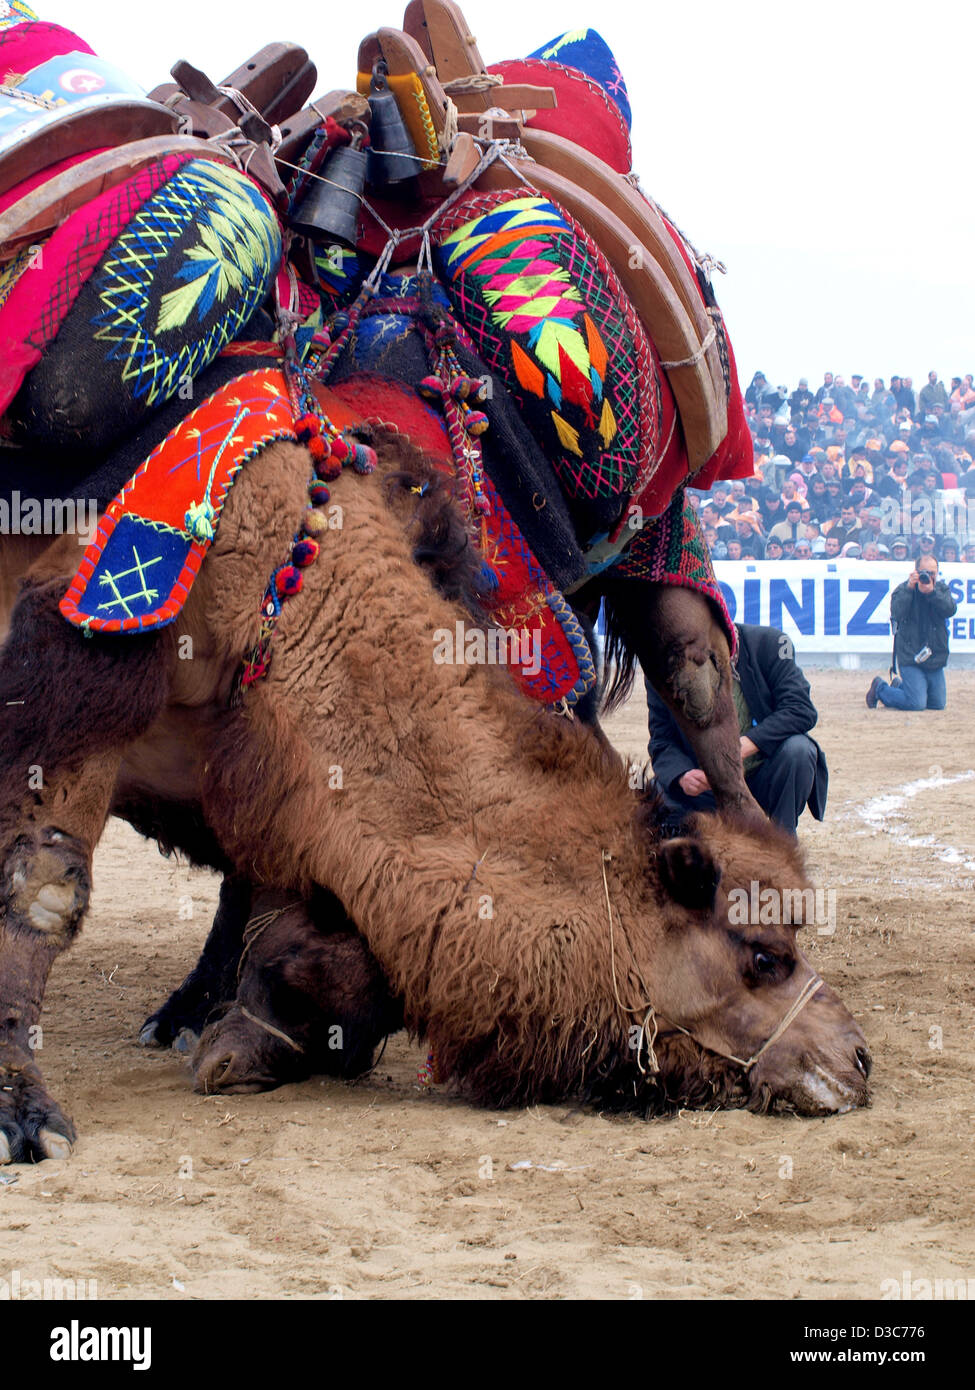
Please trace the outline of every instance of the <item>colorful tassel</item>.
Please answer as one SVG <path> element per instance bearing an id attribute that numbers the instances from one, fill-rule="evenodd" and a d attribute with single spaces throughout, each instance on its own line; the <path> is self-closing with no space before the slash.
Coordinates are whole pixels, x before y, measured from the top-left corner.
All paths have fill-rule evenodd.
<path id="1" fill-rule="evenodd" d="M 450 384 L 450 394 L 455 400 L 464 401 L 472 398 L 478 401 L 482 401 L 486 393 L 486 384 L 479 378 L 473 378 L 466 376 L 454 377 Z"/>
<path id="2" fill-rule="evenodd" d="M 316 416 L 309 413 L 303 415 L 295 420 L 295 431 L 299 442 L 307 446 L 313 437 L 320 435 L 320 422 Z"/>
<path id="3" fill-rule="evenodd" d="M 304 516 L 303 529 L 304 534 L 313 538 L 324 535 L 328 528 L 328 519 L 317 511 L 309 509 Z"/>

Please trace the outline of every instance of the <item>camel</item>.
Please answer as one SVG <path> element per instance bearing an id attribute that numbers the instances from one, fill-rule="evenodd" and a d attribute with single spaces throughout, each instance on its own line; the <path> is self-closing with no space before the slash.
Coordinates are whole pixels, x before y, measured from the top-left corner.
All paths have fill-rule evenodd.
<path id="1" fill-rule="evenodd" d="M 795 925 L 732 924 L 728 892 L 757 882 L 783 900 L 807 884 L 794 842 L 734 811 L 699 823 L 689 837 L 661 842 L 629 783 L 623 762 L 591 728 L 530 707 L 498 667 L 434 662 L 436 633 L 472 619 L 464 558 L 439 562 L 439 590 L 414 562 L 418 531 L 449 538 L 454 504 L 445 477 L 394 429 L 375 430 L 378 470 L 367 478 L 344 472 L 331 491 L 344 519 L 282 614 L 269 675 L 232 706 L 235 670 L 253 640 L 257 604 L 306 504 L 307 454 L 297 445 L 275 443 L 247 465 L 233 489 L 213 546 L 177 622 L 163 631 L 125 639 L 82 636 L 61 620 L 57 605 L 75 561 L 72 537 L 52 542 L 29 571 L 0 660 L 0 905 L 0 1157 L 61 1156 L 70 1150 L 74 1128 L 46 1091 L 28 1044 L 51 962 L 77 935 L 90 895 L 92 852 L 113 809 L 202 862 L 274 887 L 294 906 L 330 891 L 359 936 L 351 954 L 368 977 L 366 949 L 379 968 L 363 985 L 376 1028 L 401 1018 L 435 1050 L 439 1072 L 477 1101 L 498 1104 L 592 1094 L 648 1109 L 662 1093 L 822 1114 L 866 1104 L 870 1053 L 855 1021 L 797 948 Z M 655 592 L 642 646 L 695 732 L 693 697 L 726 681 L 727 645 L 707 602 L 696 593 Z M 269 932 L 255 941 L 241 979 L 258 1009 L 267 995 L 246 971 L 263 969 L 278 944 Z M 315 924 L 303 908 L 294 924 L 310 941 Z"/>

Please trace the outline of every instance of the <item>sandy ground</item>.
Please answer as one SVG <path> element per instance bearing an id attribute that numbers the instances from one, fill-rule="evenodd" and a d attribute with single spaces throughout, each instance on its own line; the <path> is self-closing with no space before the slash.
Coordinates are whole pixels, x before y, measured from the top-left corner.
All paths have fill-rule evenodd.
<path id="1" fill-rule="evenodd" d="M 800 826 L 816 881 L 837 893 L 837 933 L 805 941 L 816 963 L 861 1021 L 875 1057 L 875 1102 L 868 1110 L 820 1121 L 705 1112 L 647 1123 L 557 1107 L 491 1114 L 415 1085 L 419 1051 L 394 1038 L 374 1075 L 353 1087 L 316 1079 L 261 1096 L 204 1099 L 192 1093 L 185 1064 L 173 1054 L 142 1051 L 135 1042 L 138 1025 L 193 963 L 216 900 L 216 879 L 166 862 L 124 826 L 112 824 L 97 854 L 95 903 L 80 943 L 56 966 L 48 993 L 41 1061 L 53 1092 L 73 1114 L 82 1136 L 72 1160 L 0 1170 L 14 1185 L 0 1185 L 0 1277 L 95 1279 L 100 1297 L 691 1298 L 705 1296 L 878 1299 L 884 1279 L 975 1277 L 973 1121 L 975 1117 L 975 738 L 971 729 L 975 672 L 949 673 L 949 710 L 915 715 L 865 711 L 866 674 L 811 672 L 832 777 L 827 823 Z M 609 728 L 618 747 L 638 757 L 645 743 L 645 709 L 635 699 Z"/>

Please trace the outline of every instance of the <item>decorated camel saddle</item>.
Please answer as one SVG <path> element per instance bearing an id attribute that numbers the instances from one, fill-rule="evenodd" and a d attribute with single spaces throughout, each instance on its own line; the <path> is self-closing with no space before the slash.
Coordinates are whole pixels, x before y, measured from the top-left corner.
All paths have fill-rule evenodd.
<path id="1" fill-rule="evenodd" d="M 89 630 L 136 632 L 174 619 L 218 525 L 220 510 L 239 468 L 272 439 L 297 438 L 312 450 L 311 513 L 344 461 L 369 466 L 354 426 L 376 414 L 361 381 L 392 382 L 398 411 L 439 421 L 435 452 L 447 459 L 484 569 L 484 607 L 499 626 L 537 628 L 546 654 L 541 673 L 511 669 L 526 693 L 546 704 L 570 708 L 597 679 L 585 637 L 566 597 L 607 568 L 627 578 L 695 585 L 724 606 L 682 487 L 752 473 L 752 456 L 731 346 L 710 284 L 713 268 L 642 189 L 631 167 L 629 95 L 612 53 L 594 30 L 572 31 L 526 57 L 485 66 L 461 10 L 449 0 L 410 0 L 401 29 L 380 28 L 361 42 L 354 85 L 310 100 L 317 74 L 304 49 L 273 43 L 218 83 L 183 60 L 168 81 L 146 94 L 67 30 L 39 19 L 19 0 L 0 0 L 0 438 L 0 470 L 20 477 L 26 459 L 57 456 L 78 487 L 97 475 L 103 521 L 62 606 L 66 618 Z M 318 545 L 315 519 L 306 518 L 289 561 L 268 586 L 250 679 L 265 670 L 272 623 Z"/>

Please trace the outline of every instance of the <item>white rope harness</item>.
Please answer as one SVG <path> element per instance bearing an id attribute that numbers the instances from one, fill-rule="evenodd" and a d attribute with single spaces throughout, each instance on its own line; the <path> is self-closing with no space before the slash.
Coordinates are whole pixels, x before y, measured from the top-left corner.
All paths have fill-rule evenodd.
<path id="1" fill-rule="evenodd" d="M 704 355 L 716 338 L 716 328 L 713 324 L 695 353 L 684 359 L 676 361 L 661 361 L 661 367 L 666 370 L 671 370 L 683 367 L 695 365 Z"/>
<path id="2" fill-rule="evenodd" d="M 237 1007 L 245 1018 L 262 1029 L 269 1034 L 281 1040 L 299 1054 L 304 1052 L 304 1048 L 294 1041 L 285 1033 L 269 1023 L 253 1014 L 243 1005 L 238 1003 Z"/>
<path id="3" fill-rule="evenodd" d="M 637 1065 L 642 1074 L 660 1072 L 654 1045 L 659 1033 L 658 1017 L 654 1006 L 648 998 L 636 1009 L 625 1006 L 619 996 L 616 974 L 613 915 L 605 865 L 613 859 L 609 852 L 602 850 L 602 870 L 609 925 L 611 970 L 614 994 L 617 1004 L 623 1012 L 638 1016 L 645 1011 L 641 1031 L 640 1046 L 637 1051 Z M 675 1022 L 665 1025 L 684 1034 L 706 1050 L 733 1062 L 749 1072 L 765 1052 L 779 1040 L 823 985 L 824 981 L 814 972 L 806 982 L 769 1037 L 746 1059 L 703 1043 L 690 1030 Z M 641 1055 L 644 1045 L 647 1049 L 649 1068 L 644 1068 Z M 645 996 L 649 992 L 641 977 L 640 984 Z"/>

